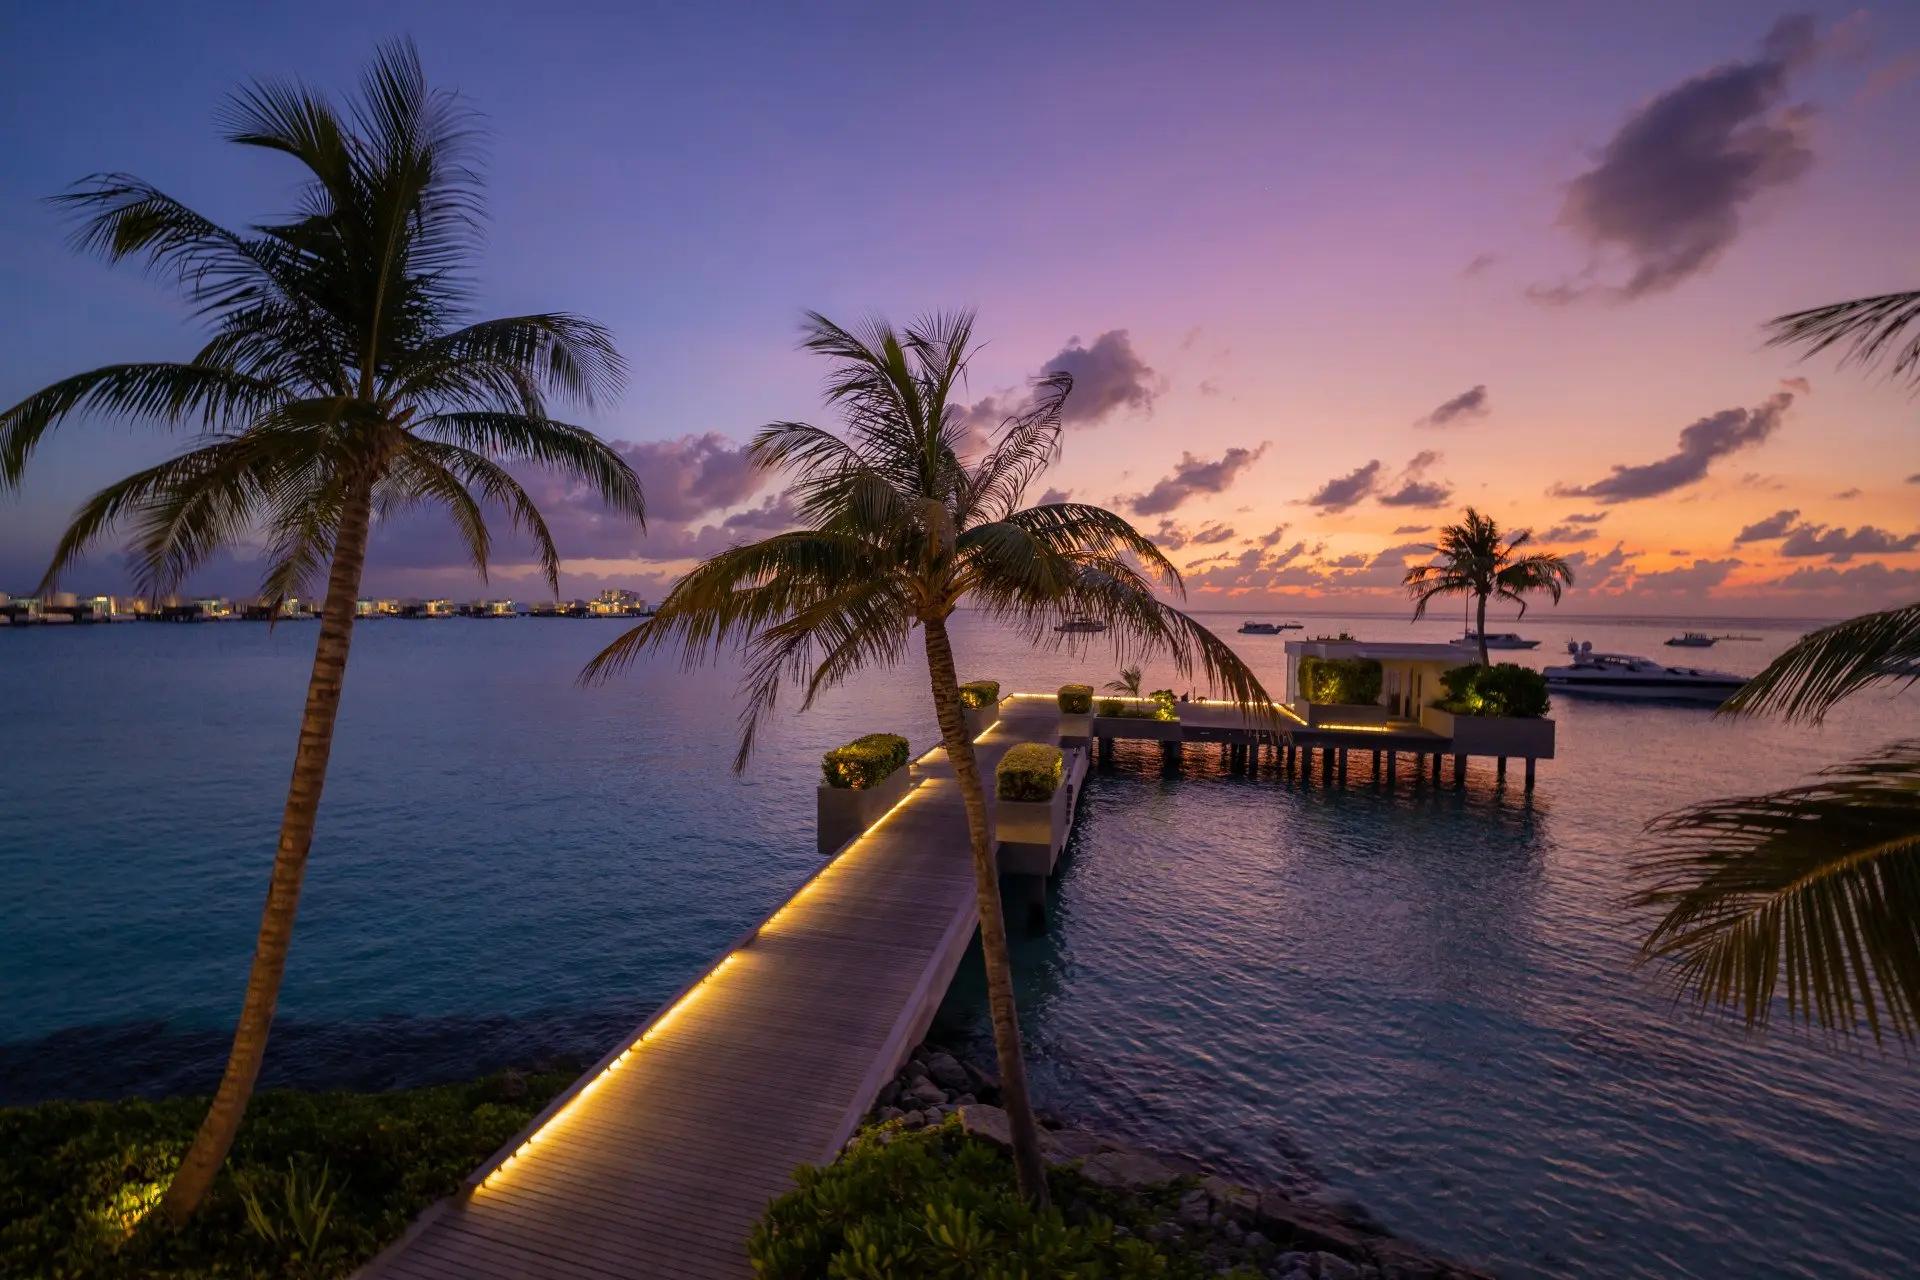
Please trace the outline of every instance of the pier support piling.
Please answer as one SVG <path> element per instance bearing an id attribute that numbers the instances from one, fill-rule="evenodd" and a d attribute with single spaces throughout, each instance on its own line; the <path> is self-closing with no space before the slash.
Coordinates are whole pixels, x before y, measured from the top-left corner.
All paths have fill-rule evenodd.
<path id="1" fill-rule="evenodd" d="M 1386 779 L 1389 786 L 1395 785 L 1397 769 L 1397 751 L 1389 750 L 1386 754 Z"/>
<path id="2" fill-rule="evenodd" d="M 1453 784 L 1456 789 L 1464 787 L 1467 757 L 1463 754 L 1455 754 L 1453 758 Z"/>
<path id="3" fill-rule="evenodd" d="M 1506 778 L 1508 758 L 1505 756 L 1499 756 L 1496 762 L 1496 781 L 1504 783 Z"/>
<path id="4" fill-rule="evenodd" d="M 1343 788 L 1346 784 L 1347 778 L 1349 750 L 1343 747 L 1338 749 L 1337 762 L 1338 782 Z"/>
<path id="5" fill-rule="evenodd" d="M 1536 758 L 1527 756 L 1525 763 L 1524 787 L 1526 792 L 1530 793 L 1534 790 L 1536 774 Z"/>

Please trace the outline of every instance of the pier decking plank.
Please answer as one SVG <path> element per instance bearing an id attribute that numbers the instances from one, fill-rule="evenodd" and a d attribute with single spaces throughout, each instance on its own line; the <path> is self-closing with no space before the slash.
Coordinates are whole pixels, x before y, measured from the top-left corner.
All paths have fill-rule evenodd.
<path id="1" fill-rule="evenodd" d="M 902 1028 L 945 991 L 937 971 L 951 965 L 977 921 L 964 808 L 950 766 L 938 754 L 917 765 L 923 781 L 879 826 L 850 845 L 638 1044 L 626 1060 L 550 1119 L 535 1140 L 468 1194 L 435 1210 L 361 1273 L 363 1280 L 609 1280 L 647 1275 L 696 1280 L 751 1276 L 744 1242 L 767 1203 L 788 1188 L 796 1165 L 830 1159 L 877 1072 L 891 1071 Z M 1059 717 L 1052 699 L 1011 699 L 1003 704 L 1001 721 L 983 733 L 975 748 L 986 778 L 1005 750 L 1022 741 L 1057 741 Z"/>

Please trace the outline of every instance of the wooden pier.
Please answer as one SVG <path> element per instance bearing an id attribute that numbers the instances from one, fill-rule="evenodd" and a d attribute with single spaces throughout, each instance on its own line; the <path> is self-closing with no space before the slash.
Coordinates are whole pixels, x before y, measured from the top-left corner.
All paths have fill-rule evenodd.
<path id="1" fill-rule="evenodd" d="M 796 1166 L 831 1161 L 852 1134 L 879 1091 L 924 1035 L 978 924 L 965 814 L 952 769 L 938 749 L 915 763 L 915 786 L 871 827 L 845 844 L 795 894 L 545 1109 L 529 1126 L 359 1274 L 362 1280 L 613 1280 L 635 1276 L 698 1280 L 751 1276 L 745 1241 L 769 1202 L 790 1188 Z M 1430 767 L 1436 783 L 1453 742 L 1409 722 L 1343 729 L 1251 720 L 1227 704 L 1181 704 L 1179 722 L 1093 718 L 1091 736 L 1062 738 L 1063 720 L 1052 695 L 1013 695 L 975 745 L 991 804 L 993 768 L 1012 745 L 1032 741 L 1109 749 L 1115 736 L 1157 740 L 1174 756 L 1188 743 L 1217 743 L 1230 760 L 1251 771 L 1266 757 L 1286 776 L 1299 776 L 1345 782 L 1351 751 L 1371 752 L 1375 780 L 1393 781 L 1401 754 L 1421 781 Z M 1023 891 L 1042 901 L 1064 834 L 1047 849 L 1016 839 L 1001 851 L 1013 896 Z M 1085 751 L 1075 751 L 1063 787 L 1069 829 L 1088 763 Z"/>

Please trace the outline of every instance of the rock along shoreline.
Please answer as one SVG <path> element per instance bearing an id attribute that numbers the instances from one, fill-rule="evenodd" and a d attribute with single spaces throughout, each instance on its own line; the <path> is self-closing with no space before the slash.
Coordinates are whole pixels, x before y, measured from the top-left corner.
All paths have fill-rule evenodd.
<path id="1" fill-rule="evenodd" d="M 1069 1126 L 1042 1115 L 1041 1150 L 1049 1166 L 1072 1168 L 1090 1182 L 1129 1198 L 1152 1224 L 1140 1233 L 1147 1239 L 1190 1253 L 1223 1274 L 1236 1268 L 1278 1280 L 1491 1280 L 1485 1274 L 1388 1233 L 1358 1205 L 1337 1199 L 1242 1186 L 1205 1172 L 1192 1160 L 1166 1156 Z M 966 1133 L 1007 1148 L 1011 1143 L 1009 1120 L 999 1106 L 999 1082 L 993 1073 L 939 1047 L 922 1044 L 880 1092 L 865 1124 L 885 1142 L 890 1132 L 915 1132 L 957 1116 Z"/>

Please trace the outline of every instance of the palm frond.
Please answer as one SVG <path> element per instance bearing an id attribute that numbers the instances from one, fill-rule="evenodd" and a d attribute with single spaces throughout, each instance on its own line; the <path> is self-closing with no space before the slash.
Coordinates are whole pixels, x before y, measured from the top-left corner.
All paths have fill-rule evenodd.
<path id="1" fill-rule="evenodd" d="M 1839 701 L 1874 684 L 1900 682 L 1910 686 L 1920 675 L 1920 603 L 1858 617 L 1808 634 L 1788 649 L 1738 691 L 1720 710 L 1720 714 L 1778 714 L 1789 720 L 1817 722 Z"/>
<path id="2" fill-rule="evenodd" d="M 1840 364 L 1872 368 L 1891 355 L 1888 377 L 1920 379 L 1920 326 L 1905 343 L 1895 346 L 1903 333 L 1920 321 L 1920 290 L 1862 298 L 1788 314 L 1769 321 L 1769 345 L 1801 345 L 1811 356 L 1841 343 L 1847 346 Z"/>
<path id="3" fill-rule="evenodd" d="M 468 412 L 443 414 L 415 422 L 415 432 L 508 463 L 530 463 L 552 471 L 589 488 L 605 506 L 645 527 L 645 504 L 640 481 L 625 458 L 590 430 L 548 419 L 517 414 Z"/>
<path id="4" fill-rule="evenodd" d="M 1769 794 L 1708 802 L 1664 815 L 1648 827 L 1658 842 L 1632 869 L 1644 886 L 1632 900 L 1636 906 L 1664 908 L 1665 914 L 1643 943 L 1643 958 L 1667 962 L 1675 987 L 1698 1005 L 1737 1008 L 1750 1028 L 1765 1027 L 1782 999 L 1788 1016 L 1842 1035 L 1852 1035 L 1862 1022 L 1877 1041 L 1887 1034 L 1911 1042 L 1920 1026 L 1920 741 L 1904 741 L 1866 758 L 1826 770 L 1811 784 Z"/>

